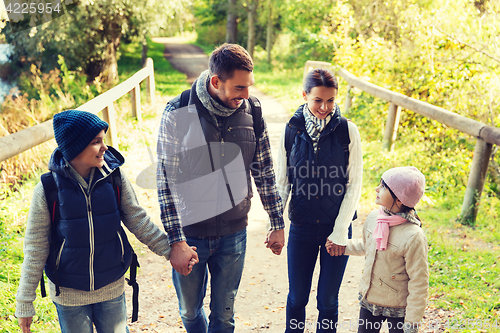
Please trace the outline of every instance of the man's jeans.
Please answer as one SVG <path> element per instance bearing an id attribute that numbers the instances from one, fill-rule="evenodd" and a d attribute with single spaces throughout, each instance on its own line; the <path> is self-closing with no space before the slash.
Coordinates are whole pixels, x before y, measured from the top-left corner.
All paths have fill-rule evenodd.
<path id="1" fill-rule="evenodd" d="M 66 306 L 54 303 L 58 313 L 59 321 L 62 333 L 93 333 L 93 325 L 95 325 L 97 333 L 128 333 L 129 331 L 126 322 L 127 318 L 126 307 L 125 292 L 120 296 L 111 300 L 83 306 Z"/>
<path id="2" fill-rule="evenodd" d="M 246 229 L 233 234 L 215 239 L 209 238 L 187 237 L 187 244 L 197 247 L 199 263 L 195 264 L 190 274 L 185 277 L 174 270 L 172 271 L 173 281 L 178 296 L 180 314 L 187 333 L 206 333 L 208 328 L 209 333 L 234 332 L 234 303 L 243 270 L 247 236 Z M 210 271 L 211 281 L 211 293 L 209 325 L 203 308 L 203 301 L 206 293 L 208 278 L 208 271 Z"/>
<path id="3" fill-rule="evenodd" d="M 326 251 L 325 246 L 326 241 L 333 229 L 333 225 L 319 225 L 307 224 L 299 226 L 291 224 L 290 228 L 287 251 L 289 290 L 286 309 L 286 333 L 299 332 L 304 332 L 304 328 L 316 328 L 316 332 L 336 332 L 336 324 L 338 320 L 338 294 L 349 256 L 332 256 Z M 317 292 L 317 307 L 319 313 L 317 322 L 305 322 L 306 318 L 305 308 L 309 299 L 313 274 L 319 251 L 320 271 Z M 350 225 L 348 237 L 352 238 L 352 229 Z"/>

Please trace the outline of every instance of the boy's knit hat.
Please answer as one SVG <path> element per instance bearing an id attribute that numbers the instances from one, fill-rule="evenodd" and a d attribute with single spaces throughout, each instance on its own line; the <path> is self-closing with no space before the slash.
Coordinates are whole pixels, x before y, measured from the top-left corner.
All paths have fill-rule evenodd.
<path id="1" fill-rule="evenodd" d="M 425 186 L 425 176 L 416 168 L 412 166 L 408 166 L 404 167 L 398 167 L 388 170 L 382 175 L 382 179 L 401 202 L 406 206 L 412 208 L 416 205 L 424 194 Z"/>
<path id="2" fill-rule="evenodd" d="M 101 130 L 107 131 L 108 127 L 107 123 L 103 121 L 96 115 L 89 112 L 74 110 L 67 110 L 54 115 L 53 120 L 53 126 L 54 134 L 59 150 L 67 161 L 71 161 L 83 151 Z"/>

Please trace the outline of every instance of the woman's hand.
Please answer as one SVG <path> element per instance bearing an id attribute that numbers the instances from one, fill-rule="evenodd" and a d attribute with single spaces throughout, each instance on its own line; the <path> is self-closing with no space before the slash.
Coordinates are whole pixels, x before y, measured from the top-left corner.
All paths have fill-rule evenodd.
<path id="1" fill-rule="evenodd" d="M 332 256 L 340 256 L 344 254 L 346 246 L 337 245 L 330 240 L 328 239 L 325 245 L 325 247 L 328 253 Z"/>
<path id="2" fill-rule="evenodd" d="M 18 318 L 18 324 L 20 327 L 23 333 L 29 333 L 31 332 L 30 327 L 32 323 L 32 317 L 28 317 L 24 318 Z"/>

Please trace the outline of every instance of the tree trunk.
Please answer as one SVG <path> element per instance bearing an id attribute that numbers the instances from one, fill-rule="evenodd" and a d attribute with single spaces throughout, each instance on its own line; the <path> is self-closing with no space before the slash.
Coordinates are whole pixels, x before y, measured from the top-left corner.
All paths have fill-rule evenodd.
<path id="1" fill-rule="evenodd" d="M 272 44 L 273 24 L 273 19 L 272 12 L 273 8 L 272 4 L 272 0 L 268 0 L 268 17 L 267 32 L 266 41 L 267 61 L 269 63 L 271 63 L 271 54 L 273 43 Z"/>
<path id="2" fill-rule="evenodd" d="M 141 67 L 144 67 L 146 63 L 148 47 L 147 45 L 147 41 L 146 36 L 144 36 L 142 42 L 142 46 L 141 63 Z"/>
<path id="3" fill-rule="evenodd" d="M 118 81 L 118 71 L 116 51 L 117 49 L 114 42 L 112 42 L 107 45 L 106 50 L 104 56 L 104 60 L 102 61 L 101 74 L 102 79 L 103 83 L 115 85 Z"/>
<path id="4" fill-rule="evenodd" d="M 114 30 L 111 33 L 111 41 L 107 44 L 101 59 L 89 63 L 85 71 L 88 76 L 88 81 L 92 82 L 95 78 L 99 78 L 100 82 L 109 85 L 115 85 L 118 81 L 118 69 L 116 52 L 120 44 L 121 36 L 121 27 L 115 24 L 114 24 L 109 28 Z M 103 34 L 108 36 L 108 31 Z"/>
<path id="5" fill-rule="evenodd" d="M 253 58 L 253 54 L 255 46 L 255 23 L 256 15 L 258 4 L 258 0 L 251 0 L 249 1 L 248 12 L 248 35 L 247 50 L 251 57 Z"/>
<path id="6" fill-rule="evenodd" d="M 237 41 L 237 0 L 228 0 L 227 25 L 226 23 L 226 43 L 236 43 Z"/>

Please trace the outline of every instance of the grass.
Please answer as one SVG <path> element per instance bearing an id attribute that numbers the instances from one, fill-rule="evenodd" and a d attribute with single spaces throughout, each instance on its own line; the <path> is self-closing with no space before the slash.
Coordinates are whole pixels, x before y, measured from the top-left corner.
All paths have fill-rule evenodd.
<path id="1" fill-rule="evenodd" d="M 406 127 L 400 129 L 395 150 L 391 152 L 383 151 L 382 136 L 388 104 L 355 90 L 352 108 L 346 115 L 359 127 L 362 140 L 364 166 L 362 195 L 360 207 L 374 207 L 374 189 L 377 185 L 383 172 L 391 167 L 405 165 L 413 165 L 424 171 L 427 179 L 426 196 L 417 207 L 429 242 L 430 292 L 429 307 L 444 310 L 452 316 L 448 324 L 454 327 L 446 327 L 445 319 L 439 324 L 449 332 L 456 332 L 455 327 L 461 323 L 460 332 L 500 332 L 500 218 L 500 206 L 498 196 L 486 187 L 481 200 L 477 221 L 474 227 L 463 226 L 456 221 L 460 213 L 474 145 L 473 141 L 463 137 L 458 133 L 426 120 L 412 118 L 412 114 L 402 115 L 401 123 L 405 123 Z M 256 87 L 268 94 L 278 98 L 291 114 L 302 103 L 301 86 L 303 67 L 290 69 L 278 64 L 268 65 L 262 56 L 256 59 L 255 71 Z M 337 101 L 343 110 L 346 83 L 340 80 Z M 424 133 L 420 133 L 417 121 L 426 122 Z M 483 328 L 477 326 L 484 323 Z"/>

